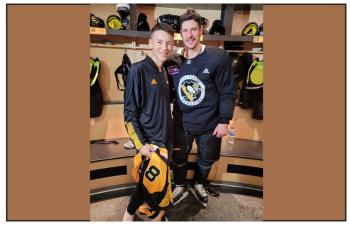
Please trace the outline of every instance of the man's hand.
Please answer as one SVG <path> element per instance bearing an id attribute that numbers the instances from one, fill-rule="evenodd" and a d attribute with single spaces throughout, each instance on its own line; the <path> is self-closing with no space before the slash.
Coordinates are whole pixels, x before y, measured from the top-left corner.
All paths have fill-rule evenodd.
<path id="1" fill-rule="evenodd" d="M 226 135 L 227 135 L 228 129 L 228 124 L 218 124 L 216 128 L 214 130 L 213 135 L 214 135 L 218 138 L 220 138 Z"/>
<path id="2" fill-rule="evenodd" d="M 149 144 L 147 143 L 142 147 L 140 148 L 139 152 L 143 155 L 150 159 L 151 159 L 151 155 L 152 157 L 151 153 L 154 151 L 155 151 L 153 147 Z"/>

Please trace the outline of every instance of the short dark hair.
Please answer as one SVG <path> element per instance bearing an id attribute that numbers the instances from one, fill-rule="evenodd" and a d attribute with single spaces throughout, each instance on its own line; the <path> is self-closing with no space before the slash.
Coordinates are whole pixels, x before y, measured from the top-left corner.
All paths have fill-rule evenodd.
<path id="1" fill-rule="evenodd" d="M 202 17 L 197 13 L 195 9 L 191 8 L 187 8 L 186 12 L 182 15 L 181 15 L 179 19 L 180 27 L 180 28 L 182 27 L 182 23 L 185 21 L 192 20 L 196 21 L 198 25 L 200 28 L 202 27 L 201 22 Z"/>
<path id="2" fill-rule="evenodd" d="M 157 23 L 151 30 L 151 35 L 155 32 L 161 30 L 159 31 L 163 31 L 171 35 L 172 36 L 174 36 L 174 31 L 173 27 L 168 24 L 164 23 Z"/>

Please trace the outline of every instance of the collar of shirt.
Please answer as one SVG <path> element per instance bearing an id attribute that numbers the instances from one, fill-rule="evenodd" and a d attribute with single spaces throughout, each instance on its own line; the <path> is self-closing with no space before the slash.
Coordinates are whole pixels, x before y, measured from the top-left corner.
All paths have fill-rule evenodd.
<path id="1" fill-rule="evenodd" d="M 187 59 L 184 55 L 185 49 L 186 48 L 181 48 L 177 50 L 177 54 L 181 55 Z M 200 52 L 196 57 L 204 52 L 206 46 L 202 44 L 200 44 L 201 46 L 201 51 Z"/>
<path id="2" fill-rule="evenodd" d="M 150 64 L 157 72 L 162 73 L 164 72 L 164 66 L 162 67 L 162 71 L 160 72 L 158 67 L 151 57 L 150 58 L 147 54 L 145 59 L 149 64 L 150 62 Z"/>

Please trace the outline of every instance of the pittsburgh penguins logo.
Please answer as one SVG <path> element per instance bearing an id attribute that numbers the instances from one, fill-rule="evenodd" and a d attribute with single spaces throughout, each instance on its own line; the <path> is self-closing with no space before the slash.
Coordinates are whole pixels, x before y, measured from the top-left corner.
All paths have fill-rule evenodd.
<path id="1" fill-rule="evenodd" d="M 199 80 L 197 76 L 193 75 L 185 75 L 180 79 L 178 89 L 178 94 L 180 99 L 182 103 L 189 106 L 193 106 L 197 105 L 203 101 L 205 94 L 205 87 L 203 83 Z"/>

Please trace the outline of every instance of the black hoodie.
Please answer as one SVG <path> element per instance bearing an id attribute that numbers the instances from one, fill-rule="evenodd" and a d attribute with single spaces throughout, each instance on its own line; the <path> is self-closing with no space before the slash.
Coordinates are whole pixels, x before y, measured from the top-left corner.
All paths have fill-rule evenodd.
<path id="1" fill-rule="evenodd" d="M 170 107 L 169 90 L 167 76 L 165 70 L 160 73 L 155 63 L 150 57 L 146 56 L 146 58 L 139 62 L 132 64 L 127 79 L 127 84 L 124 93 L 124 118 L 126 129 L 136 148 L 138 151 L 145 143 L 151 143 L 168 148 L 172 146 L 172 123 Z"/>

